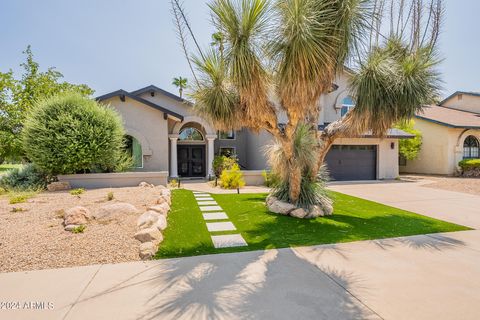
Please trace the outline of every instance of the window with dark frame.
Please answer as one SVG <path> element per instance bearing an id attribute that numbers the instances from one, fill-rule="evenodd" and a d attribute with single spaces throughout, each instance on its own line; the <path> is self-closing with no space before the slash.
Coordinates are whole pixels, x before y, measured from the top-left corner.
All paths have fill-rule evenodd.
<path id="1" fill-rule="evenodd" d="M 221 156 L 234 157 L 236 156 L 235 148 L 231 147 L 221 147 L 220 146 L 219 153 Z"/>
<path id="2" fill-rule="evenodd" d="M 465 139 L 463 147 L 463 158 L 466 159 L 470 159 L 479 158 L 480 154 L 479 150 L 480 148 L 480 144 L 477 138 L 473 136 L 470 135 Z"/>
<path id="3" fill-rule="evenodd" d="M 231 130 L 227 131 L 219 131 L 218 135 L 220 140 L 234 140 L 235 138 L 235 132 L 234 130 Z"/>

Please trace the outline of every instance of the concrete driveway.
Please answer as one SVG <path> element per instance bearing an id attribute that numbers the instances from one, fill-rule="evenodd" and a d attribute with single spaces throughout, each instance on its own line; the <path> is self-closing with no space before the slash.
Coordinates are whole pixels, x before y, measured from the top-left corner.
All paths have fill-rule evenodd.
<path id="1" fill-rule="evenodd" d="M 378 202 L 391 206 L 447 221 L 459 224 L 480 230 L 480 196 L 469 194 L 425 187 L 430 182 L 426 180 L 419 182 L 399 182 L 399 181 L 360 183 L 342 183 L 329 185 L 329 188 L 336 191 L 358 197 Z"/>
<path id="2" fill-rule="evenodd" d="M 480 232 L 475 230 L 455 233 L 417 236 L 392 239 L 310 247 L 203 256 L 147 262 L 140 262 L 39 271 L 0 274 L 0 302 L 19 302 L 20 310 L 5 310 L 5 306 L 0 307 L 0 319 L 242 319 L 455 319 L 480 319 Z M 25 309 L 25 302 L 36 302 L 43 310 Z"/>

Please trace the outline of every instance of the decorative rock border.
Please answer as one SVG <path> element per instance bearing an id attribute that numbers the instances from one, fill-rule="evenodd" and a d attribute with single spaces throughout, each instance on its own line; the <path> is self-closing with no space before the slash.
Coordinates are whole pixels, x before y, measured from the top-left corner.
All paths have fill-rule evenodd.
<path id="1" fill-rule="evenodd" d="M 141 242 L 139 249 L 139 257 L 144 260 L 152 258 L 158 250 L 158 246 L 163 240 L 162 231 L 166 229 L 167 225 L 167 216 L 170 210 L 171 200 L 171 191 L 162 185 L 156 187 L 161 189 L 156 202 L 156 204 L 148 207 L 146 212 L 143 213 L 137 220 L 137 226 L 139 230 L 134 236 L 134 238 Z M 145 188 L 154 187 L 154 186 L 145 182 L 142 182 L 138 185 Z"/>
<path id="2" fill-rule="evenodd" d="M 313 206 L 309 209 L 301 208 L 289 203 L 280 200 L 275 197 L 271 195 L 267 197 L 266 202 L 268 209 L 272 212 L 283 215 L 288 215 L 297 218 L 309 219 L 316 218 L 321 216 L 325 216 L 332 215 L 333 211 L 333 205 L 329 202 L 325 202 L 322 206 L 318 205 Z"/>

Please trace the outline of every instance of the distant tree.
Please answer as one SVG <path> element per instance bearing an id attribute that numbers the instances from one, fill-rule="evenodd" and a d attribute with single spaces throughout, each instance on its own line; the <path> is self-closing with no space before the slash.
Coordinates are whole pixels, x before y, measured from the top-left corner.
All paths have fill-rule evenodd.
<path id="1" fill-rule="evenodd" d="M 25 62 L 20 65 L 23 69 L 22 78 L 16 79 L 12 70 L 4 73 L 0 72 L 0 158 L 18 159 L 25 156 L 20 139 L 20 134 L 27 114 L 38 100 L 50 97 L 59 93 L 73 91 L 85 96 L 91 95 L 95 92 L 91 88 L 84 84 L 77 85 L 66 82 L 61 82 L 63 75 L 52 67 L 41 73 L 38 62 L 34 61 L 33 53 L 29 45 L 23 53 L 27 56 Z"/>
<path id="2" fill-rule="evenodd" d="M 401 139 L 399 142 L 399 152 L 405 159 L 409 160 L 413 160 L 417 158 L 422 146 L 422 133 L 418 130 L 414 129 L 414 122 L 415 121 L 411 120 L 404 123 L 398 124 L 395 127 L 402 130 L 406 132 L 414 135 L 415 137 L 411 139 Z"/>
<path id="3" fill-rule="evenodd" d="M 174 78 L 172 84 L 176 86 L 178 88 L 179 92 L 179 96 L 182 97 L 183 91 L 187 86 L 187 79 L 180 76 Z"/>

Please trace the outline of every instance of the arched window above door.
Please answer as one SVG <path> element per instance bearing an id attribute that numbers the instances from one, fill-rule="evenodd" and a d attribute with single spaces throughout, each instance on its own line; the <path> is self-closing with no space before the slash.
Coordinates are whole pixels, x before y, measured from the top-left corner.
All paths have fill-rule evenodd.
<path id="1" fill-rule="evenodd" d="M 471 135 L 465 139 L 463 147 L 463 159 L 479 158 L 480 152 L 479 153 L 480 145 L 480 144 L 477 138 Z"/>
<path id="2" fill-rule="evenodd" d="M 181 128 L 179 135 L 179 141 L 203 141 L 204 139 L 202 134 L 198 129 L 191 127 L 187 127 L 182 129 Z"/>
<path id="3" fill-rule="evenodd" d="M 348 112 L 349 111 L 355 107 L 355 103 L 352 97 L 351 96 L 347 96 L 342 100 L 341 115 L 342 117 L 346 115 Z"/>

